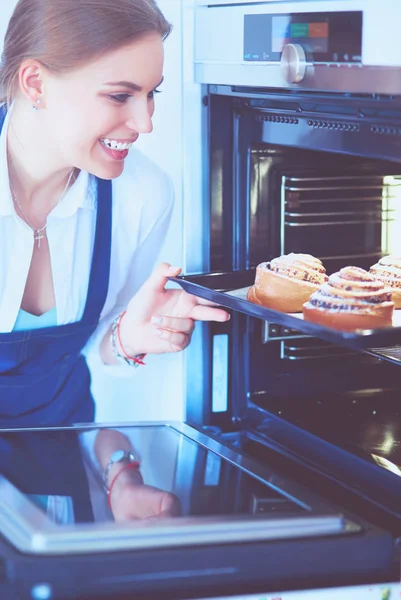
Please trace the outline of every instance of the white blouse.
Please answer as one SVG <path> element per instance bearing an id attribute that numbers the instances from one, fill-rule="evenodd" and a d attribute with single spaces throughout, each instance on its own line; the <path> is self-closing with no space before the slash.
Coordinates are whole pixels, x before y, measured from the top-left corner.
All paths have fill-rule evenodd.
<path id="1" fill-rule="evenodd" d="M 101 365 L 107 372 L 119 375 L 124 375 L 136 371 L 127 366 L 107 366 L 103 364 L 99 352 L 99 346 L 113 319 L 123 310 L 152 271 L 168 229 L 173 205 L 173 189 L 171 181 L 151 160 L 137 150 L 131 149 L 122 174 L 112 182 L 113 201 L 112 216 L 113 221 L 110 277 L 108 294 L 98 328 L 82 351 L 92 368 Z M 47 231 L 57 309 L 57 324 L 62 325 L 80 320 L 83 314 L 87 295 L 96 223 L 96 202 L 95 177 L 82 171 L 78 178 L 62 200 L 48 216 Z M 10 191 L 7 163 L 7 132 L 9 120 L 8 114 L 0 138 L 0 332 L 9 332 L 13 330 L 20 307 L 32 257 L 34 240 L 31 228 L 16 214 Z"/>

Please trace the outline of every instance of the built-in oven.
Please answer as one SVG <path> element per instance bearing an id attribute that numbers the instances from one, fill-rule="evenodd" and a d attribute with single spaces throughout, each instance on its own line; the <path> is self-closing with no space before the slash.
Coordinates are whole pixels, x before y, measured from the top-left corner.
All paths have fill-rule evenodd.
<path id="1" fill-rule="evenodd" d="M 70 598 L 193 599 L 212 596 L 256 599 L 390 599 L 399 595 L 399 542 L 401 538 L 401 318 L 388 328 L 343 333 L 249 303 L 245 293 L 254 280 L 256 265 L 284 253 L 311 253 L 323 260 L 329 274 L 348 264 L 367 268 L 387 253 L 401 254 L 401 56 L 397 45 L 401 9 L 391 0 L 286 1 L 198 0 L 195 15 L 195 78 L 203 86 L 205 190 L 201 223 L 185 235 L 202 258 L 206 271 L 175 279 L 186 290 L 232 309 L 229 323 L 198 325 L 187 353 L 188 424 L 134 424 L 82 425 L 71 428 L 0 431 L 0 597 L 45 600 Z M 139 517 L 140 495 L 131 499 L 134 518 L 114 523 L 116 496 L 105 493 L 102 463 L 96 451 L 105 435 L 115 449 L 132 448 L 149 493 L 173 493 L 177 512 Z"/>
<path id="2" fill-rule="evenodd" d="M 256 265 L 285 253 L 309 253 L 321 259 L 330 275 L 348 264 L 368 269 L 386 254 L 401 255 L 401 56 L 397 41 L 397 24 L 401 17 L 401 8 L 390 2 L 342 1 L 255 2 L 198 0 L 195 27 L 195 78 L 203 85 L 204 153 L 207 183 L 205 187 L 203 221 L 197 233 L 199 252 L 203 252 L 204 273 L 189 273 L 180 281 L 185 289 L 233 309 L 229 323 L 202 326 L 188 352 L 189 403 L 188 421 L 208 430 L 219 439 L 274 467 L 392 532 L 396 547 L 401 534 L 401 368 L 401 330 L 397 323 L 386 331 L 365 331 L 346 336 L 308 327 L 301 321 L 252 308 L 243 294 L 254 281 Z"/>

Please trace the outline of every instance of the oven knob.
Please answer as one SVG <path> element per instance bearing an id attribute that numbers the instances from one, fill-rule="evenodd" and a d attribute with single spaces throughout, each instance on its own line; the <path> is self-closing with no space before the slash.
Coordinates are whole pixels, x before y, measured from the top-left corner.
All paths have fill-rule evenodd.
<path id="1" fill-rule="evenodd" d="M 284 46 L 281 57 L 281 71 L 286 82 L 291 83 L 298 83 L 302 81 L 306 72 L 306 56 L 303 47 L 299 44 L 288 44 Z"/>

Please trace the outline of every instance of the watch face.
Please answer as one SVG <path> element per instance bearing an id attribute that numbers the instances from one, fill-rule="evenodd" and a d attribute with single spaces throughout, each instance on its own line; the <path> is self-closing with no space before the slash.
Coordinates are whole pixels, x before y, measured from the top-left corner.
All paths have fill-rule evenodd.
<path id="1" fill-rule="evenodd" d="M 124 458 L 126 454 L 124 450 L 120 449 L 113 452 L 110 458 L 110 459 L 113 463 L 122 461 Z"/>

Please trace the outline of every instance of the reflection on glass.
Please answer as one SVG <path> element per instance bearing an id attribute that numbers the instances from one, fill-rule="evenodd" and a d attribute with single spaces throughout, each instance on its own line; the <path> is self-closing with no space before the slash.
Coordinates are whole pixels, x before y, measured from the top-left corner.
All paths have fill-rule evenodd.
<path id="1" fill-rule="evenodd" d="M 306 512 L 298 504 L 218 455 L 171 428 L 164 426 L 137 426 L 105 429 L 13 432 L 0 434 L 0 472 L 53 521 L 61 525 L 118 520 L 144 520 L 155 522 L 166 517 L 176 517 L 226 515 L 262 515 L 266 517 L 289 513 L 294 516 Z M 139 470 L 130 468 L 119 474 L 112 492 L 110 506 L 103 480 L 103 474 L 112 453 L 118 449 L 131 450 L 140 464 Z M 109 474 L 114 478 L 120 467 L 116 466 Z"/>

